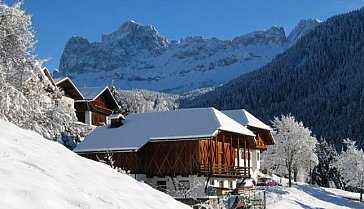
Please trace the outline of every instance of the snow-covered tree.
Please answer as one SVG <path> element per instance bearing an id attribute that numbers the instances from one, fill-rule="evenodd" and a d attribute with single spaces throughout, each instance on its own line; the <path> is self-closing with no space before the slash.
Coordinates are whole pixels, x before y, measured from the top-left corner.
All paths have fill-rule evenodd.
<path id="1" fill-rule="evenodd" d="M 199 197 L 197 196 L 201 194 L 199 193 L 202 191 L 198 190 L 204 186 L 204 182 L 201 181 L 197 176 L 193 176 L 191 180 L 191 178 L 187 181 L 178 181 L 174 179 L 173 180 L 173 184 L 175 188 L 175 191 L 169 193 L 175 196 L 179 196 L 184 198 L 185 199 L 188 197 Z"/>
<path id="2" fill-rule="evenodd" d="M 345 146 L 346 150 L 341 152 L 339 156 L 337 156 L 336 161 L 332 163 L 332 167 L 334 167 L 338 169 L 343 179 L 343 182 L 347 188 L 358 189 L 363 187 L 364 171 L 364 155 L 363 150 L 357 148 L 355 144 L 356 142 L 346 138 L 343 142 Z"/>
<path id="3" fill-rule="evenodd" d="M 317 155 L 315 153 L 315 147 L 317 143 L 317 139 L 311 135 L 311 131 L 304 126 L 302 122 L 297 122 L 294 116 L 289 115 L 287 116 L 282 116 L 281 118 L 275 117 L 273 122 L 275 145 L 271 146 L 262 156 L 262 166 L 271 169 L 275 172 L 283 175 L 288 174 L 290 187 L 291 185 L 292 173 L 296 181 L 299 173 L 306 174 L 318 163 Z"/>
<path id="4" fill-rule="evenodd" d="M 130 173 L 129 171 L 125 170 L 122 168 L 116 166 L 115 164 L 114 153 L 113 153 L 109 151 L 104 152 L 106 153 L 101 153 L 98 155 L 96 155 L 97 161 L 108 165 L 113 169 L 121 173 L 127 174 Z"/>
<path id="5" fill-rule="evenodd" d="M 78 134 L 90 130 L 86 127 L 80 126 L 74 123 L 77 119 L 73 108 L 58 106 L 57 102 L 61 97 L 61 92 L 54 86 L 51 83 L 44 73 L 44 69 L 42 65 L 44 61 L 36 59 L 33 52 L 34 42 L 34 30 L 32 29 L 31 16 L 21 9 L 21 3 L 16 3 L 12 7 L 0 2 L 0 100 L 1 104 L 0 109 L 0 118 L 11 122 L 23 128 L 34 130 L 49 139 L 57 140 L 61 132 L 66 129 L 73 130 Z"/>
<path id="6" fill-rule="evenodd" d="M 142 89 L 128 90 L 117 90 L 113 88 L 112 92 L 114 92 L 114 96 L 118 102 L 121 107 L 120 112 L 125 115 L 129 113 L 141 112 L 160 111 L 172 110 L 178 107 L 177 102 L 180 96 L 172 94 L 163 93 L 146 90 Z"/>

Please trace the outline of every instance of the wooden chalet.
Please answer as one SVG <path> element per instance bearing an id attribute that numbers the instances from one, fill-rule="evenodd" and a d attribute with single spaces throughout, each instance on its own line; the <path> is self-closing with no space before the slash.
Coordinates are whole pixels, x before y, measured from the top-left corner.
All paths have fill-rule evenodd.
<path id="1" fill-rule="evenodd" d="M 57 87 L 62 91 L 63 91 L 64 95 L 65 96 L 74 100 L 82 100 L 83 98 L 83 97 L 81 93 L 75 85 L 70 78 L 66 77 L 64 78 L 58 79 L 54 79 L 55 82 Z"/>
<path id="2" fill-rule="evenodd" d="M 167 178 L 187 178 L 191 176 L 202 177 L 204 182 L 217 186 L 226 187 L 232 187 L 236 179 L 251 177 L 251 150 L 258 146 L 253 132 L 214 108 L 196 108 L 194 109 L 183 109 L 172 111 L 131 114 L 125 117 L 124 124 L 116 128 L 106 127 L 100 127 L 94 130 L 74 151 L 79 154 L 90 159 L 97 160 L 111 153 L 115 161 L 114 165 L 135 174 L 136 178 L 150 183 L 154 181 L 156 187 Z M 219 183 L 212 183 L 214 179 Z"/>
<path id="3" fill-rule="evenodd" d="M 79 90 L 83 96 L 83 100 L 76 100 L 75 103 L 76 114 L 78 118 L 78 120 L 87 124 L 99 126 L 107 123 L 107 117 L 113 113 L 113 110 L 117 110 L 119 107 L 116 101 L 108 87 L 89 87 L 79 88 Z"/>
<path id="4" fill-rule="evenodd" d="M 67 77 L 65 78 L 56 80 L 57 87 L 63 90 L 65 96 L 72 99 L 74 103 L 74 107 L 76 111 L 76 115 L 79 121 L 87 124 L 92 125 L 99 126 L 107 123 L 107 117 L 113 113 L 113 111 L 118 109 L 119 107 L 116 101 L 108 87 L 91 87 L 77 88 L 71 80 Z"/>

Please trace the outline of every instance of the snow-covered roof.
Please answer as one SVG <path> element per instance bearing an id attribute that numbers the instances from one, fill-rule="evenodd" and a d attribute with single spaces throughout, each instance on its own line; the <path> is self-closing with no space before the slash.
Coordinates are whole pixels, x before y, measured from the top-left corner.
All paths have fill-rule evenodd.
<path id="1" fill-rule="evenodd" d="M 265 124 L 261 121 L 255 117 L 250 113 L 244 109 L 239 109 L 237 110 L 229 110 L 221 111 L 225 114 L 236 121 L 245 126 L 250 126 L 267 130 L 273 130 L 269 126 Z"/>
<path id="2" fill-rule="evenodd" d="M 240 124 L 214 108 L 195 108 L 193 109 L 183 109 L 171 111 L 159 112 L 139 113 L 131 114 L 125 117 L 124 125 L 117 128 L 100 127 L 95 129 L 82 143 L 78 145 L 74 151 L 78 152 L 108 150 L 123 150 L 138 149 L 151 140 L 170 140 L 187 139 L 206 138 L 214 136 L 221 130 L 254 137 L 254 133 L 249 130 Z"/>
<path id="3" fill-rule="evenodd" d="M 109 88 L 106 86 L 99 86 L 97 87 L 87 87 L 79 88 L 79 91 L 82 93 L 84 101 L 85 100 L 93 100 L 95 99 L 107 89 Z"/>
<path id="4" fill-rule="evenodd" d="M 123 115 L 120 113 L 116 114 L 112 114 L 107 117 L 110 119 L 116 119 L 120 118 L 125 119 L 124 115 Z"/>
<path id="5" fill-rule="evenodd" d="M 69 79 L 68 77 L 63 77 L 65 78 L 53 78 L 53 80 L 57 83 L 58 83 L 64 80 Z"/>
<path id="6" fill-rule="evenodd" d="M 69 81 L 72 86 L 81 97 L 84 98 L 84 97 L 77 87 L 76 86 L 69 77 L 66 77 L 62 78 L 57 78 L 53 79 L 58 87 L 61 83 L 62 83 L 66 81 Z"/>

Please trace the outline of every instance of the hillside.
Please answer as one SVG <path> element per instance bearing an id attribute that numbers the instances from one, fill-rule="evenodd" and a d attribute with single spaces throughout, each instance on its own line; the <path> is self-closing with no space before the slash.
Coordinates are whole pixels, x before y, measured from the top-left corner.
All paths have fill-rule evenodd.
<path id="1" fill-rule="evenodd" d="M 357 140 L 359 146 L 364 147 L 363 137 L 364 133 L 364 73 L 363 69 L 364 63 L 364 7 L 362 9 L 333 17 L 322 23 L 311 32 L 304 36 L 294 45 L 282 54 L 278 56 L 271 62 L 258 70 L 242 76 L 213 91 L 191 101 L 182 101 L 182 107 L 192 107 L 213 106 L 219 109 L 229 109 L 244 108 L 251 112 L 268 123 L 273 117 L 291 113 L 300 121 L 310 128 L 316 136 L 323 137 L 340 148 L 342 139 L 349 138 Z"/>
<path id="2" fill-rule="evenodd" d="M 282 27 L 272 27 L 266 30 L 257 31 L 236 37 L 232 40 L 220 40 L 216 38 L 188 37 L 181 40 L 168 41 L 165 37 L 161 36 L 157 29 L 150 25 L 142 25 L 132 21 L 125 22 L 114 32 L 102 36 L 101 42 L 90 43 L 85 37 L 73 37 L 69 39 L 65 46 L 60 62 L 59 70 L 54 73 L 54 77 L 61 77 L 70 76 L 77 86 L 107 85 L 113 83 L 118 88 L 129 90 L 137 88 L 168 93 L 184 93 L 196 89 L 216 86 L 258 68 L 271 61 L 277 54 L 281 53 L 297 41 L 303 35 L 319 24 L 319 20 L 301 20 L 287 37 Z"/>
<path id="3" fill-rule="evenodd" d="M 11 123 L 0 120 L 0 192 L 1 196 L 0 201 L 1 208 L 35 208 L 39 209 L 60 208 L 87 208 L 91 209 L 108 208 L 153 208 L 157 209 L 164 208 L 176 208 L 180 209 L 188 207 L 176 201 L 171 197 L 163 193 L 153 189 L 149 186 L 143 183 L 138 182 L 129 176 L 117 172 L 106 165 L 83 158 L 77 155 L 60 144 L 45 139 L 34 132 L 21 129 Z"/>
<path id="4" fill-rule="evenodd" d="M 351 197 L 356 199 L 360 198 L 358 193 L 351 193 L 336 189 L 321 188 L 317 186 L 314 186 L 301 183 L 291 188 L 287 187 L 265 187 L 267 196 L 267 209 L 279 209 L 283 208 L 296 209 L 314 208 L 337 209 L 351 208 L 354 209 L 360 209 L 364 207 L 364 203 L 359 202 L 346 199 L 343 197 Z"/>

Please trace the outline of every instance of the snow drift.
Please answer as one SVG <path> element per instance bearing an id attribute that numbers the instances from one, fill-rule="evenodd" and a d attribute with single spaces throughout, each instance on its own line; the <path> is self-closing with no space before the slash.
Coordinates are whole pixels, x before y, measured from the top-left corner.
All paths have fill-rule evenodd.
<path id="1" fill-rule="evenodd" d="M 364 204 L 356 201 L 352 201 L 344 198 L 345 197 L 351 197 L 355 196 L 356 198 L 360 197 L 358 193 L 354 193 L 346 192 L 341 190 L 333 189 L 321 188 L 317 186 L 308 185 L 308 184 L 299 183 L 299 184 L 291 188 L 287 187 L 266 187 L 267 195 L 267 209 L 279 209 L 283 208 L 296 209 L 319 208 L 330 209 L 343 209 L 347 208 L 356 209 L 360 209 L 364 208 Z"/>
<path id="2" fill-rule="evenodd" d="M 171 197 L 163 193 L 153 189 L 149 186 L 143 183 L 138 182 L 129 176 L 117 172 L 106 165 L 85 159 L 68 150 L 61 145 L 43 138 L 38 134 L 34 132 L 22 129 L 6 121 L 0 120 L 0 204 L 2 208 L 108 208 L 169 208 L 180 209 L 189 207 L 178 202 Z"/>

